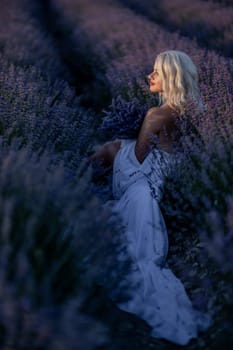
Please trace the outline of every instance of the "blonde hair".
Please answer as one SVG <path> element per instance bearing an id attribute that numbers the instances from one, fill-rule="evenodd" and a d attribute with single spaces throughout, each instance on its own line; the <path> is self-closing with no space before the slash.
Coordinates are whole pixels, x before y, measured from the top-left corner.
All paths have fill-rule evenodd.
<path id="1" fill-rule="evenodd" d="M 174 109 L 178 109 L 181 115 L 185 113 L 187 107 L 190 102 L 194 102 L 197 109 L 201 110 L 205 109 L 205 107 L 201 100 L 199 88 L 198 83 L 199 81 L 197 69 L 190 57 L 185 53 L 181 51 L 175 50 L 168 50 L 163 52 L 162 52 L 156 57 L 155 64 L 158 71 L 161 76 L 162 80 L 162 88 L 163 92 L 159 94 L 159 105 L 166 103 L 169 106 Z"/>

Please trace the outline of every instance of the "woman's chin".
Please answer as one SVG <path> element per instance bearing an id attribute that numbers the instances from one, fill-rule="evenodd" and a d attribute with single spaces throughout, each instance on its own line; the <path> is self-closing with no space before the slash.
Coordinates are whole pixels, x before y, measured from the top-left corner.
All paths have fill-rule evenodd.
<path id="1" fill-rule="evenodd" d="M 149 87 L 151 92 L 157 92 L 157 91 L 155 87 L 151 85 L 150 87 Z"/>

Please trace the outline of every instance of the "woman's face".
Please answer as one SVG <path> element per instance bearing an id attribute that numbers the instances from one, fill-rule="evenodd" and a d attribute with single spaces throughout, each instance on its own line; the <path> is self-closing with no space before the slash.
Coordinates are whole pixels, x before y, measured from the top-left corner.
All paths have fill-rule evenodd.
<path id="1" fill-rule="evenodd" d="M 157 67 L 156 63 L 155 63 L 153 72 L 151 73 L 147 76 L 149 81 L 150 87 L 150 91 L 153 92 L 162 92 L 162 79 Z"/>

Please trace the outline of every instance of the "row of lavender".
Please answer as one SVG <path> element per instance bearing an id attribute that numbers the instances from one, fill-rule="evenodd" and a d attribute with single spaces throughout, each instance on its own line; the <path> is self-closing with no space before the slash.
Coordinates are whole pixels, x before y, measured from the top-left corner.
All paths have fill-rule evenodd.
<path id="1" fill-rule="evenodd" d="M 134 10 L 146 16 L 152 20 L 164 26 L 171 31 L 177 31 L 181 34 L 197 40 L 198 44 L 208 49 L 213 49 L 225 56 L 231 57 L 233 53 L 233 39 L 232 35 L 233 29 L 233 24 L 232 20 L 233 16 L 233 7 L 224 7 L 223 5 L 209 1 L 197 0 L 193 2 L 188 2 L 184 0 L 168 0 L 152 1 L 148 0 L 144 1 L 136 0 L 120 0 L 120 2 Z"/>
<path id="2" fill-rule="evenodd" d="M 146 79 L 146 75 L 151 71 L 156 54 L 167 49 L 178 49 L 184 51 L 190 55 L 199 69 L 201 93 L 207 110 L 199 115 L 193 114 L 189 115 L 190 121 L 195 125 L 198 137 L 184 136 L 185 158 L 182 167 L 177 169 L 176 177 L 168 181 L 162 206 L 165 214 L 171 221 L 170 228 L 172 233 L 176 235 L 176 240 L 191 237 L 192 232 L 198 233 L 201 244 L 196 243 L 192 250 L 204 257 L 207 252 L 217 266 L 215 276 L 218 281 L 222 280 L 220 291 L 211 297 L 207 307 L 211 308 L 220 294 L 224 295 L 224 305 L 229 307 L 232 288 L 231 284 L 232 268 L 232 249 L 229 243 L 232 242 L 232 227 L 233 201 L 231 168 L 232 170 L 232 111 L 233 103 L 232 90 L 233 60 L 222 57 L 213 52 L 200 48 L 196 42 L 174 33 L 167 32 L 157 24 L 151 22 L 120 5 L 118 1 L 102 0 L 97 4 L 87 0 L 52 0 L 53 6 L 67 17 L 73 27 L 73 35 L 76 39 L 77 45 L 83 36 L 94 52 L 93 63 L 98 74 L 98 67 L 101 67 L 113 98 L 112 104 L 104 109 L 105 116 L 99 130 L 106 134 L 111 138 L 135 136 L 137 128 L 140 124 L 146 109 L 158 103 L 155 97 L 150 94 Z M 199 281 L 208 284 L 208 272 L 198 276 Z M 224 309 L 226 320 L 230 319 L 229 308 Z M 223 327 L 229 330 L 229 323 L 223 321 Z M 191 249 L 187 255 L 187 262 L 192 254 Z"/>
<path id="3" fill-rule="evenodd" d="M 107 330 L 103 325 L 80 313 L 80 309 L 94 289 L 94 280 L 101 284 L 107 277 L 109 288 L 115 283 L 109 272 L 117 273 L 116 269 L 121 270 L 123 262 L 114 268 L 114 256 L 121 247 L 117 224 L 109 220 L 109 211 L 103 209 L 100 199 L 90 189 L 91 175 L 90 169 L 83 173 L 82 162 L 84 152 L 91 140 L 93 133 L 94 115 L 82 109 L 74 91 L 64 79 L 69 75 L 61 63 L 56 47 L 39 19 L 43 18 L 40 2 L 10 0 L 1 3 L 0 24 L 0 163 L 1 170 L 0 183 L 0 297 L 1 307 L 0 330 L 0 349 L 16 348 L 29 349 L 91 349 L 107 341 Z M 113 240 L 112 235 L 119 238 Z"/>
<path id="4" fill-rule="evenodd" d="M 232 6 L 232 0 L 203 0 L 207 2 L 212 2 L 217 3 L 228 6 Z"/>

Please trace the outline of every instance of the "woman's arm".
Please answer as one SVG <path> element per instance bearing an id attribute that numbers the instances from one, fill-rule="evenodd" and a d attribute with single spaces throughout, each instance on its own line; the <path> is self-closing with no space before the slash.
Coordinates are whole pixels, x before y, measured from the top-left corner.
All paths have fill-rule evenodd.
<path id="1" fill-rule="evenodd" d="M 117 140 L 104 143 L 103 145 L 99 146 L 95 153 L 90 156 L 89 155 L 89 160 L 92 161 L 98 161 L 104 165 L 112 165 L 116 154 L 118 151 L 120 147 L 121 141 L 117 139 Z"/>
<path id="2" fill-rule="evenodd" d="M 104 178 L 112 169 L 114 159 L 120 147 L 121 142 L 120 140 L 117 140 L 113 141 L 107 142 L 101 146 L 99 146 L 95 153 L 88 157 L 89 158 L 89 162 L 92 164 L 94 172 L 93 173 L 93 180 L 96 181 L 103 180 Z"/>

